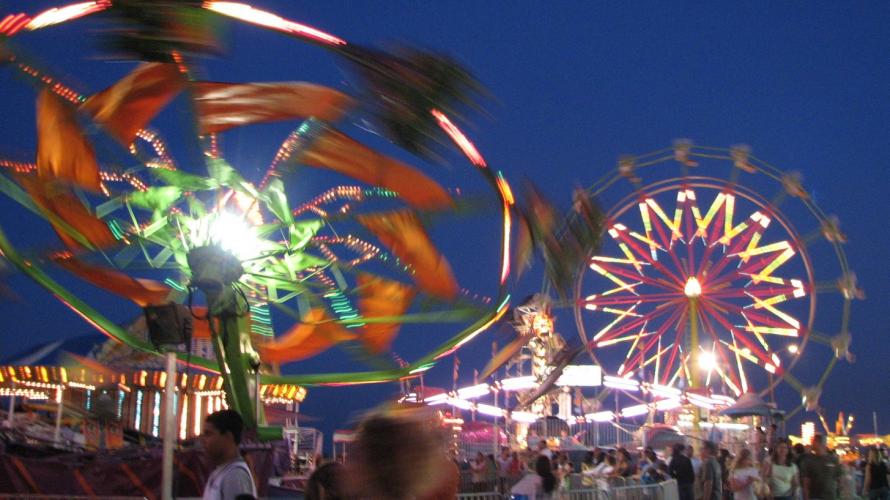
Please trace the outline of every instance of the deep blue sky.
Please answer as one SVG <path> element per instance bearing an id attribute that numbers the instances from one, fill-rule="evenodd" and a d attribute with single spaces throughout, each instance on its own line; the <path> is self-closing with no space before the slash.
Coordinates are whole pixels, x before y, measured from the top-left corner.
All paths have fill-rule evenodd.
<path id="1" fill-rule="evenodd" d="M 476 116 L 468 132 L 493 166 L 502 169 L 515 186 L 525 177 L 534 180 L 551 199 L 565 206 L 574 185 L 588 185 L 613 166 L 619 154 L 648 152 L 669 145 L 674 138 L 687 137 L 702 145 L 749 144 L 760 158 L 787 170 L 802 170 L 807 185 L 825 211 L 837 214 L 850 240 L 846 252 L 868 295 L 868 301 L 854 303 L 851 327 L 856 364 L 840 363 L 825 388 L 823 403 L 831 420 L 839 409 L 856 413 L 859 432 L 871 431 L 871 410 L 883 412 L 881 428 L 890 432 L 890 385 L 886 384 L 890 354 L 883 303 L 890 295 L 888 236 L 883 207 L 890 181 L 886 164 L 890 149 L 886 132 L 890 119 L 889 5 L 879 3 L 671 2 L 626 3 L 604 2 L 262 2 L 254 4 L 359 43 L 405 41 L 449 53 L 469 67 L 497 98 L 487 106 L 491 119 Z M 279 36 L 247 28 L 229 30 L 229 57 L 208 64 L 209 78 L 234 81 L 304 79 L 345 87 L 344 74 L 329 55 Z M 21 277 L 9 278 L 23 302 L 0 302 L 0 314 L 7 318 L 0 330 L 0 349 L 5 353 L 57 338 L 89 331 L 79 318 Z M 86 24 L 74 24 L 22 42 L 47 66 L 86 92 L 102 88 L 127 70 L 127 66 L 82 59 L 89 54 Z M 26 158 L 33 147 L 33 92 L 0 68 L 0 155 Z M 352 413 L 371 406 L 396 389 L 388 385 L 353 389 L 313 389 L 304 408 L 307 413 L 325 418 L 326 431 L 345 424 Z M 235 136 L 226 151 L 238 166 L 267 163 L 281 134 L 274 141 Z M 442 242 L 443 249 L 468 277 L 491 265 L 458 239 Z M 461 352 L 464 381 L 484 364 L 492 339 L 505 342 L 507 335 L 486 334 Z M 2 198 L 0 221 L 8 232 L 28 231 L 19 208 Z M 514 287 L 514 296 L 522 297 L 540 288 L 540 273 L 537 268 Z M 27 9 L 31 14 L 52 3 L 41 1 L 0 3 L 0 13 Z M 450 385 L 450 360 L 428 374 L 427 385 Z M 405 341 L 405 352 L 421 351 L 426 340 L 419 334 Z M 134 309 L 119 309 L 114 302 L 110 315 L 122 321 L 139 313 Z M 445 173 L 446 182 L 475 174 L 461 166 Z M 557 329 L 574 341 L 574 324 L 562 317 Z M 49 231 L 41 231 L 34 241 L 51 241 Z M 479 229 L 467 233 L 486 242 Z M 176 147 L 175 132 L 165 134 Z"/>

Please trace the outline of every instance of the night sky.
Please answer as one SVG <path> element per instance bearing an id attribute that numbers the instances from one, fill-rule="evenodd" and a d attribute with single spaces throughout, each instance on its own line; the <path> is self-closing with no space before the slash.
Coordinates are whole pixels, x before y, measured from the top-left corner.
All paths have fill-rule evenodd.
<path id="1" fill-rule="evenodd" d="M 615 166 L 619 155 L 643 153 L 669 146 L 675 138 L 689 138 L 697 144 L 724 147 L 745 142 L 758 157 L 782 169 L 802 171 L 806 187 L 825 212 L 837 215 L 849 240 L 844 250 L 867 295 L 867 300 L 854 302 L 851 323 L 856 364 L 839 362 L 825 388 L 821 401 L 831 422 L 840 410 L 857 415 L 856 432 L 871 432 L 871 411 L 878 411 L 882 432 L 890 432 L 888 361 L 885 302 L 890 295 L 888 236 L 883 207 L 890 181 L 886 164 L 890 149 L 886 131 L 890 120 L 890 60 L 888 56 L 890 6 L 875 1 L 850 4 L 750 2 L 685 3 L 534 2 L 261 2 L 253 4 L 361 44 L 405 42 L 447 53 L 466 65 L 495 97 L 484 103 L 489 116 L 472 115 L 466 130 L 493 167 L 502 170 L 516 188 L 525 179 L 533 180 L 556 205 L 566 208 L 573 188 L 589 185 Z M 321 50 L 254 27 L 226 25 L 226 57 L 205 63 L 204 77 L 222 81 L 308 80 L 350 90 L 356 81 L 335 58 Z M 89 325 L 23 276 L 12 274 L 4 279 L 19 297 L 1 301 L 0 351 L 3 355 L 59 338 L 89 333 Z M 81 21 L 20 38 L 20 42 L 45 68 L 84 93 L 100 90 L 128 71 L 132 65 L 97 60 L 92 37 L 97 25 Z M 496 216 L 484 212 L 432 231 L 466 289 L 493 294 L 497 253 Z M 0 67 L 0 157 L 30 161 L 34 148 L 34 90 Z M 355 388 L 311 389 L 302 410 L 325 421 L 309 423 L 330 432 L 399 390 L 395 384 Z M 265 125 L 226 136 L 223 148 L 230 162 L 257 179 L 292 125 Z M 19 245 L 34 251 L 56 244 L 50 230 L 8 199 L 0 197 L 0 223 Z M 481 369 L 490 354 L 492 340 L 502 345 L 510 339 L 506 328 L 484 334 L 460 351 L 462 384 L 471 383 L 473 368 Z M 199 158 L 183 137 L 189 122 L 186 114 L 165 111 L 156 123 L 183 164 Z M 446 327 L 405 331 L 395 347 L 408 360 L 449 336 Z M 451 166 L 424 166 L 445 185 L 481 191 L 479 176 L 454 156 Z M 89 288 L 73 286 L 112 318 L 123 323 L 139 315 L 139 310 Z M 803 355 L 801 376 L 818 376 L 828 359 L 823 345 Z M 520 299 L 541 289 L 540 262 L 510 289 Z M 292 370 L 313 371 L 321 366 L 356 369 L 341 350 Z M 426 385 L 451 387 L 451 358 L 426 374 Z M 0 2 L 0 12 L 38 12 L 54 2 Z M 837 297 L 820 298 L 818 318 L 837 326 Z M 570 311 L 559 311 L 557 329 L 573 343 L 578 341 Z M 813 249 L 813 260 L 823 281 L 838 278 L 830 266 L 819 268 L 824 251 Z M 802 234 L 814 229 L 812 222 L 792 211 L 787 215 Z M 318 193 L 314 179 L 291 188 L 290 196 Z M 798 402 L 787 387 L 776 393 L 782 407 L 794 407 Z M 789 430 L 798 431 L 799 415 Z"/>

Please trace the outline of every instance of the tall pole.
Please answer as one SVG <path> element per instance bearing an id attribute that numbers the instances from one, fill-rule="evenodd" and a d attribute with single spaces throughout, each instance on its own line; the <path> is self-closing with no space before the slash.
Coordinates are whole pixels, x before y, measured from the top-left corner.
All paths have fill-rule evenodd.
<path id="1" fill-rule="evenodd" d="M 56 393 L 55 398 L 57 405 L 55 421 L 54 436 L 54 443 L 59 444 L 61 440 L 61 424 L 63 413 L 63 394 L 64 389 L 61 387 L 56 387 Z"/>
<path id="2" fill-rule="evenodd" d="M 694 296 L 689 298 L 689 312 L 690 342 L 691 346 L 690 351 L 690 366 L 689 370 L 690 376 L 689 384 L 692 389 L 698 388 L 698 378 L 696 368 L 697 349 L 699 344 L 697 314 L 698 316 L 698 298 Z"/>
<path id="3" fill-rule="evenodd" d="M 696 363 L 699 344 L 698 333 L 698 301 L 702 291 L 701 286 L 696 277 L 689 277 L 684 288 L 684 294 L 688 297 L 689 304 L 690 349 L 688 371 L 689 369 L 689 385 L 690 389 L 698 389 L 697 363 Z M 693 430 L 694 434 L 698 435 L 700 427 L 700 411 L 698 407 L 693 405 L 692 411 L 693 415 Z"/>
<path id="4" fill-rule="evenodd" d="M 877 415 L 877 411 L 873 411 L 873 428 L 874 434 L 877 438 L 878 434 Z"/>
<path id="5" fill-rule="evenodd" d="M 14 423 L 15 402 L 16 398 L 15 393 L 16 386 L 15 381 L 13 381 L 11 387 L 7 417 L 8 422 L 10 427 L 12 427 Z"/>
<path id="6" fill-rule="evenodd" d="M 173 500 L 173 477 L 174 445 L 177 438 L 177 424 L 175 402 L 174 398 L 176 385 L 176 352 L 172 350 L 166 352 L 166 376 L 163 442 L 162 477 L 162 500 Z"/>

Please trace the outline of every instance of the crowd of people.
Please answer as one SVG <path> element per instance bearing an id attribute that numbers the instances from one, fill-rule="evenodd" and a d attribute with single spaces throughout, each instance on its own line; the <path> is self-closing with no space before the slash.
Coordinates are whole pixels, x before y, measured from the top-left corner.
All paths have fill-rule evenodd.
<path id="1" fill-rule="evenodd" d="M 825 435 L 815 435 L 809 448 L 777 437 L 762 448 L 756 440 L 754 448 L 742 448 L 734 455 L 710 441 L 703 441 L 698 448 L 678 443 L 670 447 L 660 456 L 650 447 L 636 454 L 624 448 L 588 450 L 577 469 L 566 452 L 549 449 L 546 439 L 537 441 L 535 448 L 518 452 L 504 446 L 498 457 L 478 453 L 469 463 L 473 490 L 479 492 L 495 491 L 517 500 L 560 500 L 573 488 L 608 490 L 616 485 L 637 484 L 655 484 L 670 480 L 676 480 L 679 500 L 828 500 L 862 498 L 873 500 L 890 500 L 887 449 L 870 448 L 862 461 L 853 465 L 861 471 L 861 480 L 857 481 L 852 467 L 841 463 L 837 455 L 827 448 Z M 338 498 L 452 500 L 460 489 L 460 465 L 449 458 L 431 428 L 416 418 L 376 416 L 366 420 L 361 427 L 354 461 L 346 465 L 335 462 L 320 465 L 309 478 L 304 498 L 334 500 Z M 237 413 L 225 409 L 207 417 L 201 443 L 216 467 L 207 482 L 203 498 L 229 500 L 253 498 L 257 495 L 250 472 L 240 456 L 238 446 L 243 425 Z"/>
<path id="2" fill-rule="evenodd" d="M 517 498 L 542 499 L 558 499 L 568 490 L 574 488 L 607 490 L 616 485 L 637 484 L 655 484 L 672 479 L 676 481 L 680 500 L 825 500 L 860 498 L 872 500 L 890 500 L 890 462 L 885 449 L 871 448 L 861 462 L 850 465 L 841 462 L 835 453 L 827 448 L 825 435 L 815 435 L 811 446 L 791 445 L 790 441 L 777 437 L 754 442 L 754 447 L 739 449 L 735 455 L 709 441 L 702 442 L 697 454 L 694 445 L 674 444 L 660 456 L 650 447 L 635 455 L 625 448 L 609 449 L 595 449 L 587 453 L 580 465 L 580 484 L 572 484 L 572 477 L 578 475 L 567 454 L 550 450 L 542 440 L 533 458 L 524 461 L 515 453 L 505 450 L 502 455 L 505 461 L 490 461 L 484 470 L 493 475 L 502 469 L 510 472 L 499 476 L 501 490 L 516 474 L 522 478 L 509 491 Z M 479 491 L 492 491 L 484 488 L 480 475 Z M 479 464 L 486 464 L 485 456 L 479 456 Z"/>

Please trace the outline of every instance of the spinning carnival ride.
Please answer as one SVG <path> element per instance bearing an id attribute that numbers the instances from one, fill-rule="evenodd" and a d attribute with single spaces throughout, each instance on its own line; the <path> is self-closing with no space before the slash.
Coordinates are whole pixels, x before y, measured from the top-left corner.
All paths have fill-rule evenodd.
<path id="1" fill-rule="evenodd" d="M 190 313 L 208 320 L 216 361 L 180 353 L 180 359 L 224 375 L 227 405 L 239 410 L 252 427 L 264 424 L 256 384 L 339 385 L 380 382 L 416 376 L 493 324 L 506 311 L 512 195 L 504 178 L 493 170 L 452 120 L 461 102 L 460 93 L 474 90 L 470 77 L 438 56 L 417 52 L 389 53 L 360 47 L 318 30 L 242 4 L 227 2 L 159 2 L 120 2 L 101 0 L 52 9 L 37 15 L 11 14 L 0 20 L 0 69 L 14 72 L 37 89 L 37 162 L 3 160 L 0 192 L 49 224 L 65 245 L 28 242 L 39 250 L 20 251 L 20 234 L 0 233 L 0 251 L 12 264 L 101 331 L 141 352 L 160 353 L 155 346 L 111 322 L 95 294 L 78 292 L 64 272 L 146 308 L 171 303 L 189 304 Z M 368 87 L 355 95 L 319 85 L 300 82 L 221 83 L 201 80 L 198 53 L 213 37 L 188 31 L 207 15 L 216 24 L 228 19 L 264 28 L 328 50 L 352 65 Z M 370 127 L 424 160 L 435 157 L 432 146 L 455 146 L 481 176 L 476 185 L 467 180 L 464 191 L 489 190 L 500 212 L 487 230 L 500 232 L 499 261 L 486 292 L 461 289 L 449 263 L 437 247 L 428 221 L 457 218 L 460 201 L 428 174 L 349 137 L 345 129 L 360 135 Z M 117 48 L 125 47 L 145 61 L 104 91 L 88 95 L 70 87 L 23 50 L 31 37 L 75 19 L 109 14 L 113 24 L 126 20 Z M 268 168 L 259 174 L 227 164 L 222 149 L 229 132 L 254 123 L 302 120 L 286 138 Z M 147 127 L 168 103 L 194 113 L 194 138 L 177 138 L 200 149 L 205 169 L 182 170 L 159 133 Z M 449 337 L 411 363 L 387 357 L 400 326 L 425 323 L 454 324 Z M 341 344 L 369 371 L 281 375 L 279 366 L 313 357 Z M 316 168 L 357 180 L 357 185 L 332 185 L 306 197 L 305 190 L 324 183 L 320 180 L 305 181 Z M 174 34 L 166 38 L 126 39 L 146 18 Z M 272 314 L 294 322 L 281 336 L 272 329 Z M 299 197 L 291 180 L 298 165 L 301 184 Z"/>
<path id="2" fill-rule="evenodd" d="M 789 387 L 802 396 L 800 409 L 817 410 L 821 389 L 838 358 L 851 360 L 849 323 L 851 300 L 864 297 L 848 267 L 842 245 L 847 241 L 834 217 L 827 217 L 803 185 L 799 173 L 782 171 L 755 158 L 746 147 L 721 148 L 701 147 L 680 140 L 673 147 L 636 157 L 622 157 L 617 168 L 588 189 L 589 195 L 609 207 L 601 251 L 591 256 L 575 283 L 574 313 L 578 331 L 591 359 L 604 368 L 604 386 L 633 395 L 650 394 L 653 401 L 621 412 L 621 416 L 643 415 L 650 409 L 670 409 L 681 397 L 708 409 L 721 404 L 720 394 L 736 398 L 748 391 L 775 397 L 775 389 Z"/>

